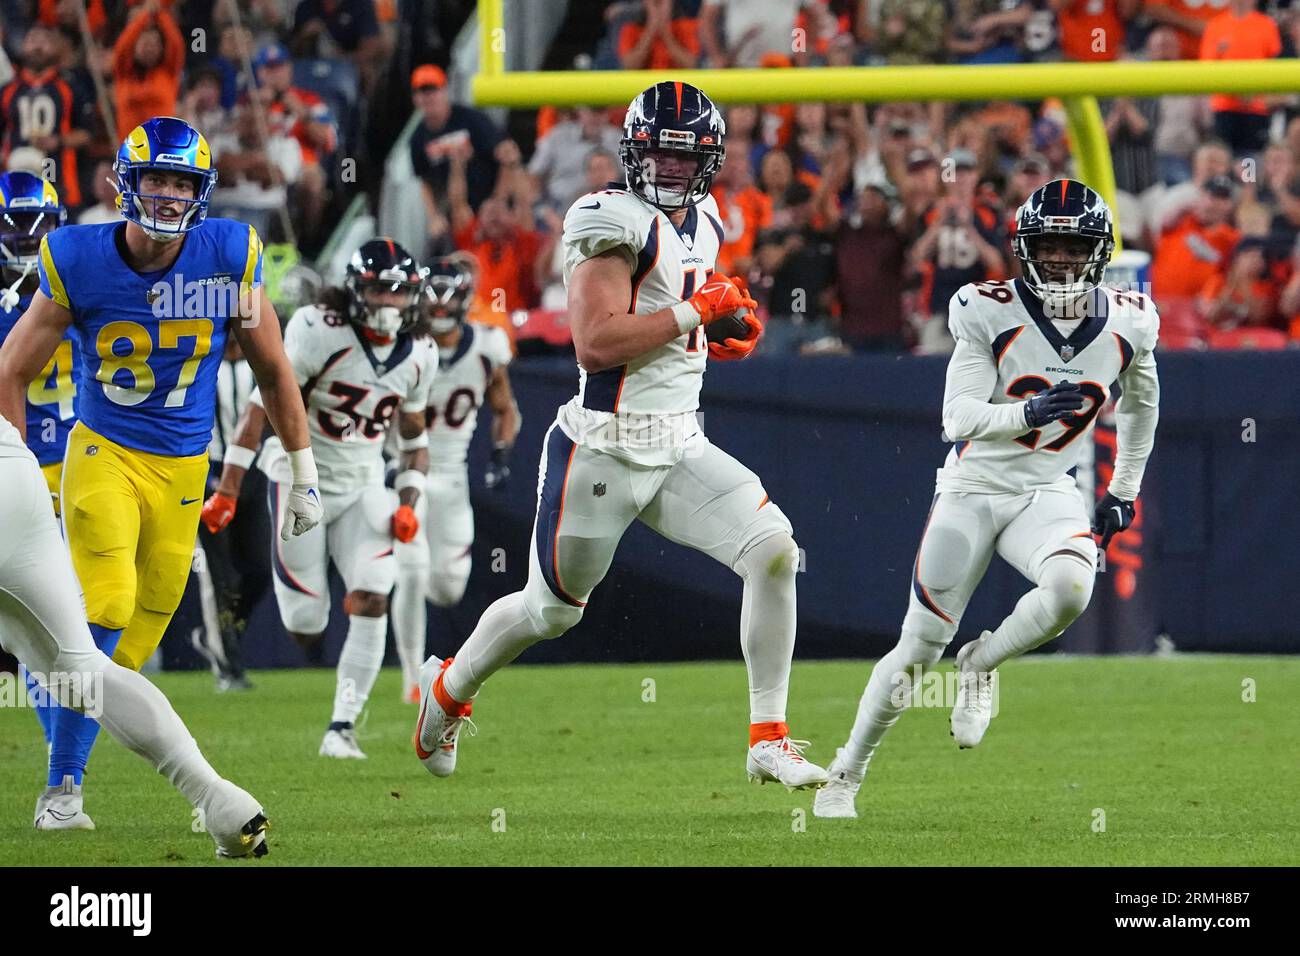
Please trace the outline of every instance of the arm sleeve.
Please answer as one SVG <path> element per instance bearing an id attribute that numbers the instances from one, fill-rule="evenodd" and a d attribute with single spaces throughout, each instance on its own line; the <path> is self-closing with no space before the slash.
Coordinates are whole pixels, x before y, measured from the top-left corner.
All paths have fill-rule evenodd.
<path id="1" fill-rule="evenodd" d="M 41 291 L 50 299 L 65 308 L 72 308 L 64 283 L 55 262 L 54 253 L 50 243 L 51 236 L 47 234 L 42 238 L 39 253 L 38 264 L 39 286 Z"/>
<path id="2" fill-rule="evenodd" d="M 1145 468 L 1154 444 L 1154 436 L 1159 416 L 1159 383 L 1154 353 L 1148 351 L 1135 358 L 1128 369 L 1120 378 L 1122 394 L 1115 411 L 1117 438 L 1117 450 L 1115 464 L 1108 491 L 1122 501 L 1132 501 L 1138 497 Z"/>
<path id="3" fill-rule="evenodd" d="M 1158 341 L 1159 317 L 1153 302 L 1146 298 L 1139 320 L 1134 322 L 1134 330 L 1139 340 L 1136 344 L 1134 359 L 1119 378 L 1122 393 L 1115 410 L 1117 449 L 1113 473 L 1108 491 L 1120 500 L 1133 501 L 1138 496 L 1147 461 L 1154 445 L 1154 434 L 1158 423 L 1159 383 L 1154 352 Z"/>
<path id="4" fill-rule="evenodd" d="M 489 358 L 493 365 L 494 369 L 509 366 L 513 360 L 514 356 L 509 335 L 503 328 L 493 327 L 490 339 Z"/>
<path id="5" fill-rule="evenodd" d="M 562 241 L 564 249 L 566 278 L 581 262 L 608 252 L 616 252 L 628 262 L 630 268 L 635 269 L 638 255 L 642 244 L 641 237 L 635 234 L 634 225 L 629 216 L 620 214 L 619 203 L 610 197 L 593 200 L 590 195 L 577 201 L 569 210 L 565 218 Z"/>
<path id="6" fill-rule="evenodd" d="M 242 251 L 241 264 L 242 268 L 241 277 L 241 291 L 254 290 L 262 286 L 263 252 L 263 245 L 254 227 L 249 224 L 246 245 Z"/>
<path id="7" fill-rule="evenodd" d="M 302 388 L 321 371 L 322 361 L 316 349 L 312 347 L 313 338 L 320 339 L 310 334 L 313 330 L 318 331 L 323 322 L 317 310 L 311 306 L 305 306 L 298 309 L 287 324 L 284 333 L 284 349 L 294 371 L 297 384 Z"/>
<path id="8" fill-rule="evenodd" d="M 404 398 L 401 408 L 403 413 L 421 412 L 427 407 L 432 385 L 437 373 L 438 365 L 436 348 L 429 348 L 426 352 L 421 373 L 418 379 Z"/>
<path id="9" fill-rule="evenodd" d="M 947 369 L 943 410 L 943 425 L 948 441 L 1007 439 L 1016 437 L 1030 430 L 1025 420 L 1023 402 L 993 404 L 989 400 L 997 384 L 997 367 L 989 348 L 959 337 Z"/>

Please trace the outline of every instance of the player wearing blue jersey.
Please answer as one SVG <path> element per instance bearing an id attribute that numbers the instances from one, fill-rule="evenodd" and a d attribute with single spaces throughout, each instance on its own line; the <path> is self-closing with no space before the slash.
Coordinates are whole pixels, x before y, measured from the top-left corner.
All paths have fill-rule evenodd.
<path id="1" fill-rule="evenodd" d="M 293 371 L 285 355 L 274 308 L 261 285 L 261 243 L 251 226 L 206 216 L 216 176 L 206 140 L 183 120 L 162 116 L 135 128 L 120 147 L 115 165 L 123 222 L 66 227 L 43 238 L 39 255 L 40 288 L 0 352 L 0 412 L 17 426 L 24 422 L 24 389 L 55 353 L 66 330 L 73 327 L 78 345 L 78 420 L 68 438 L 62 489 L 63 518 L 74 567 L 84 591 L 87 617 L 97 645 L 120 664 L 138 670 L 153 653 L 182 595 L 190 566 L 208 469 L 206 451 L 213 425 L 216 375 L 227 334 L 235 334 L 258 380 L 269 419 L 290 455 L 293 487 L 285 502 L 282 537 L 305 532 L 322 518 L 304 408 Z M 81 807 L 80 784 L 97 726 L 80 715 L 61 709 L 56 716 L 48 792 L 38 804 L 37 828 L 93 827 Z"/>
<path id="2" fill-rule="evenodd" d="M 46 235 L 66 221 L 67 212 L 53 185 L 28 172 L 0 173 L 0 266 L 4 287 L 0 292 L 0 344 L 6 339 L 30 303 L 39 283 L 37 267 L 41 242 Z M 65 333 L 49 362 L 29 384 L 26 395 L 27 444 L 42 468 L 57 512 L 62 463 L 68 434 L 75 421 L 73 370 L 75 365 L 74 342 L 71 333 Z"/>

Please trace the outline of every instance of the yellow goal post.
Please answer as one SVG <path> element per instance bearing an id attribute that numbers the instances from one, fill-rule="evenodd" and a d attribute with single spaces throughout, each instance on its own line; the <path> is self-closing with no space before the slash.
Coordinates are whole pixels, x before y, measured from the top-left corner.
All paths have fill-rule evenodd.
<path id="1" fill-rule="evenodd" d="M 471 84 L 475 105 L 526 109 L 544 106 L 609 105 L 627 104 L 639 91 L 667 78 L 698 86 L 720 104 L 755 103 L 1016 100 L 1059 98 L 1065 105 L 1070 141 L 1080 177 L 1099 192 L 1116 212 L 1114 171 L 1097 97 L 1227 94 L 1253 95 L 1300 92 L 1300 59 L 1083 63 L 1064 62 L 999 65 L 875 66 L 796 69 L 707 69 L 619 71 L 505 71 L 504 56 L 508 30 L 504 20 L 504 0 L 477 0 L 480 35 L 480 67 Z"/>

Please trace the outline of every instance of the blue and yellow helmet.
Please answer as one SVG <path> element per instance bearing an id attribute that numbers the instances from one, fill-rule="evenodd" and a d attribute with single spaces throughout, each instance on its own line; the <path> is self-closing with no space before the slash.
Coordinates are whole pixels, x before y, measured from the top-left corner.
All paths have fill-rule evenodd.
<path id="1" fill-rule="evenodd" d="M 42 238 L 67 220 L 67 212 L 52 184 L 29 172 L 0 172 L 0 265 L 6 271 L 18 275 L 35 268 Z"/>
<path id="2" fill-rule="evenodd" d="M 201 225 L 207 214 L 210 197 L 217 179 L 208 143 L 200 133 L 182 119 L 171 117 L 155 117 L 134 128 L 119 148 L 114 166 L 117 175 L 118 205 L 125 217 L 138 225 L 152 238 L 164 241 L 178 237 Z M 140 186 L 141 175 L 148 171 L 190 174 L 195 180 L 194 198 L 142 193 Z M 184 210 L 177 219 L 158 218 L 152 204 L 161 201 L 181 202 Z"/>

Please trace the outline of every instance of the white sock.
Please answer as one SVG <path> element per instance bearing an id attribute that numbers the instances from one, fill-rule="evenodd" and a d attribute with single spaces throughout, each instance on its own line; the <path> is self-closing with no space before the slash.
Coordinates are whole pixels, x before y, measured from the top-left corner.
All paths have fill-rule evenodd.
<path id="1" fill-rule="evenodd" d="M 744 580 L 740 626 L 742 651 L 749 675 L 750 723 L 784 722 L 796 628 L 796 591 L 795 580 L 797 552 L 793 539 L 785 534 L 776 534 L 759 543 L 743 556 L 735 568 Z"/>
<path id="2" fill-rule="evenodd" d="M 424 580 L 428 568 L 400 569 L 390 605 L 390 610 L 396 646 L 402 671 L 404 689 L 416 684 L 420 668 L 425 658 L 427 626 L 427 609 L 424 591 Z"/>
<path id="3" fill-rule="evenodd" d="M 467 702 L 477 695 L 483 684 L 492 674 L 518 657 L 524 650 L 546 637 L 528 614 L 524 592 L 516 592 L 496 600 L 483 614 L 474 630 L 457 653 L 453 662 L 443 676 L 443 689 L 456 701 Z"/>
<path id="4" fill-rule="evenodd" d="M 1027 652 L 1056 637 L 1087 608 L 1096 574 L 1084 562 L 1075 557 L 1061 556 L 1048 559 L 1041 572 L 1039 585 L 1024 595 L 1011 613 L 990 636 L 979 644 L 968 659 L 970 666 L 981 672 L 992 671 L 1005 661 Z"/>
<path id="5" fill-rule="evenodd" d="M 181 792 L 192 805 L 198 806 L 209 787 L 221 778 L 202 755 L 195 740 L 163 694 L 143 676 L 107 660 L 103 675 L 102 711 L 98 718 L 102 727 L 125 747 L 145 758 Z"/>
<path id="6" fill-rule="evenodd" d="M 855 775 L 864 774 L 871 759 L 888 729 L 894 725 L 902 711 L 918 668 L 934 664 L 942 654 L 945 645 L 903 636 L 897 645 L 876 664 L 861 698 L 849 739 L 845 745 L 845 758 L 848 770 Z"/>
<path id="7" fill-rule="evenodd" d="M 387 631 L 388 616 L 372 617 L 349 615 L 349 631 L 338 662 L 336 691 L 332 721 L 353 723 L 362 711 L 382 665 Z"/>

